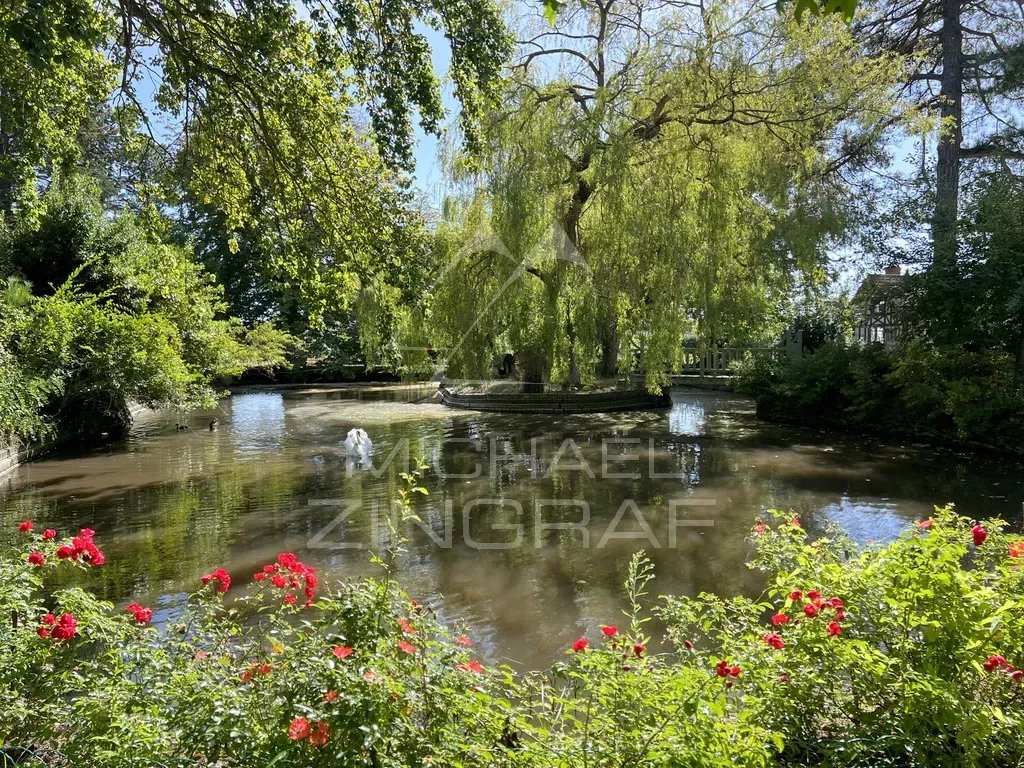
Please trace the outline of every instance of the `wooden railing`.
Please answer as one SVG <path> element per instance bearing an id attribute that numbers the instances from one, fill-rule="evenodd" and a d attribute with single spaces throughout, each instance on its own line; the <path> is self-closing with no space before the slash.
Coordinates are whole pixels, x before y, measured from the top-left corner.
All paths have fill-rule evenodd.
<path id="1" fill-rule="evenodd" d="M 784 355 L 784 350 L 777 348 L 743 348 L 724 347 L 704 351 L 694 348 L 684 348 L 682 355 L 682 364 L 678 374 L 727 375 L 733 373 L 737 364 L 748 356 L 773 359 Z"/>

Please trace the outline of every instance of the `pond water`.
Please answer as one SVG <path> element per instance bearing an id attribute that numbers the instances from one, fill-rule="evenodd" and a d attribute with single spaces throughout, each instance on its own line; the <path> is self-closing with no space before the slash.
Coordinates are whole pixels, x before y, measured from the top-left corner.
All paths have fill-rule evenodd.
<path id="1" fill-rule="evenodd" d="M 1019 461 L 764 424 L 755 418 L 751 402 L 728 394 L 676 390 L 671 411 L 563 417 L 474 413 L 403 402 L 408 389 L 266 390 L 234 394 L 211 413 L 143 413 L 127 444 L 81 455 L 56 456 L 21 467 L 0 481 L 0 531 L 25 518 L 63 531 L 92 526 L 109 562 L 87 574 L 92 587 L 114 602 L 137 600 L 156 607 L 158 621 L 172 617 L 201 574 L 223 565 L 239 584 L 280 551 L 292 551 L 330 578 L 353 579 L 375 573 L 369 554 L 387 533 L 390 502 L 397 497 L 406 458 L 424 457 L 429 465 L 415 508 L 423 523 L 405 525 L 409 542 L 397 562 L 398 577 L 415 599 L 436 609 L 443 619 L 465 627 L 485 657 L 527 668 L 547 666 L 581 633 L 622 618 L 622 581 L 632 552 L 645 549 L 656 566 L 654 594 L 758 592 L 760 578 L 743 566 L 751 553 L 745 539 L 757 516 L 772 507 L 792 510 L 812 533 L 834 520 L 860 542 L 892 538 L 939 503 L 952 502 L 970 516 L 999 515 L 1019 525 L 1024 497 L 1024 466 Z M 363 427 L 374 443 L 373 466 L 347 461 L 342 441 L 353 426 Z M 179 420 L 192 426 L 187 432 L 174 429 Z M 205 427 L 215 415 L 220 429 Z"/>

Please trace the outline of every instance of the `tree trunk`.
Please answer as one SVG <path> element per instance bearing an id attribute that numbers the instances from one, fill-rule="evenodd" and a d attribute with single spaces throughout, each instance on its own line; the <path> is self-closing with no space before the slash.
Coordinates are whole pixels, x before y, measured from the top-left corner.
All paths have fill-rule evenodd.
<path id="1" fill-rule="evenodd" d="M 577 263 L 582 257 L 580 246 L 579 225 L 585 205 L 593 193 L 593 189 L 587 181 L 578 177 L 576 187 L 563 220 L 565 236 L 568 242 L 564 244 L 555 244 L 559 251 L 560 269 L 565 269 L 570 265 Z M 581 387 L 581 378 L 578 366 L 576 351 L 577 334 L 572 319 L 568 301 L 566 307 L 566 322 L 565 331 L 568 344 L 569 387 L 572 391 Z M 585 157 L 580 166 L 584 171 L 589 165 L 589 157 Z"/>
<path id="2" fill-rule="evenodd" d="M 570 309 L 567 302 L 566 309 L 566 332 L 568 344 L 569 379 L 568 384 L 570 390 L 578 390 L 581 385 L 581 378 L 576 357 L 576 335 L 574 326 L 571 317 Z"/>
<path id="3" fill-rule="evenodd" d="M 619 340 L 616 321 L 614 317 L 603 326 L 601 338 L 601 370 L 600 374 L 602 378 L 614 378 L 618 372 Z"/>
<path id="4" fill-rule="evenodd" d="M 934 266 L 945 275 L 956 268 L 958 247 L 957 230 L 962 132 L 962 112 L 963 64 L 962 60 L 963 30 L 961 23 L 962 0 L 942 0 L 941 50 L 942 54 L 941 97 L 940 115 L 942 119 L 938 148 L 936 183 L 936 199 L 933 223 Z"/>

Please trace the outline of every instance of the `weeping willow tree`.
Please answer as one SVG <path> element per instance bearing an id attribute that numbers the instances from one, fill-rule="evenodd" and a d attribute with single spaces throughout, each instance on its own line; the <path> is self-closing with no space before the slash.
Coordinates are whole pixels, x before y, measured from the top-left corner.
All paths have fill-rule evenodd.
<path id="1" fill-rule="evenodd" d="M 425 312 L 452 374 L 481 375 L 496 353 L 515 351 L 530 375 L 575 387 L 618 370 L 645 370 L 649 386 L 656 386 L 678 362 L 684 339 L 691 335 L 705 344 L 758 334 L 797 276 L 820 277 L 825 246 L 843 230 L 844 176 L 875 153 L 881 134 L 902 116 L 890 90 L 905 65 L 896 57 L 859 58 L 847 30 L 838 20 L 801 24 L 751 0 L 714 0 L 705 3 L 586 0 L 565 8 L 551 27 L 531 17 L 520 19 L 518 49 L 500 109 L 490 115 L 482 161 L 459 176 L 465 190 L 439 235 L 439 275 Z"/>

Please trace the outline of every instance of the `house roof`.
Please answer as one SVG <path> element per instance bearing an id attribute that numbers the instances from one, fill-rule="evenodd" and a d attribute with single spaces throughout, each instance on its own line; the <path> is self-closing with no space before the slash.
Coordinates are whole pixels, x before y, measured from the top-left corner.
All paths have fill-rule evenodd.
<path id="1" fill-rule="evenodd" d="M 856 292 L 853 298 L 853 303 L 865 303 L 874 299 L 887 297 L 902 291 L 904 282 L 908 276 L 904 274 L 897 275 L 893 274 L 871 274 L 866 277 Z"/>

